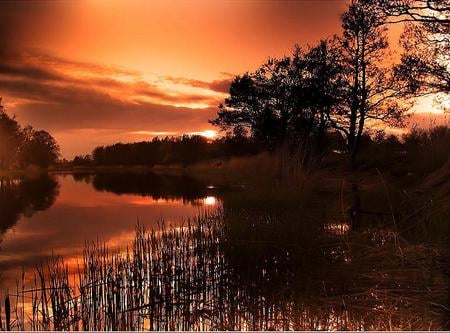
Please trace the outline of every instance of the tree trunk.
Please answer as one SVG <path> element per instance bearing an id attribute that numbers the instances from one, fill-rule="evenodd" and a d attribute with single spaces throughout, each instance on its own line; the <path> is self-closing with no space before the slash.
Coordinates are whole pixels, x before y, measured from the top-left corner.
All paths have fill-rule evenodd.
<path id="1" fill-rule="evenodd" d="M 350 153 L 351 159 L 350 159 L 352 170 L 355 166 L 356 158 L 356 131 L 357 119 L 359 104 L 359 98 L 358 94 L 359 86 L 359 74 L 360 70 L 359 66 L 360 52 L 360 46 L 359 35 L 356 39 L 357 47 L 355 52 L 354 61 L 354 68 L 353 79 L 354 79 L 351 98 L 352 98 L 350 109 L 350 120 L 348 140 L 348 149 Z"/>
<path id="2" fill-rule="evenodd" d="M 361 61 L 361 100 L 359 106 L 359 120 L 357 133 L 355 146 L 354 151 L 353 163 L 356 163 L 356 158 L 359 152 L 366 117 L 367 109 L 367 88 L 366 59 L 365 55 L 366 43 L 366 39 L 364 35 L 361 38 L 361 53 L 360 57 Z"/>

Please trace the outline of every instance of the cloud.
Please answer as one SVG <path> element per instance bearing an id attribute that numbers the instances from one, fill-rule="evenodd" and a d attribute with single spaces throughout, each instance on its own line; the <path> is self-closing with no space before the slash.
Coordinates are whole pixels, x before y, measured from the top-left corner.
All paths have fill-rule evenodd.
<path id="1" fill-rule="evenodd" d="M 63 77 L 55 72 L 45 69 L 40 68 L 32 65 L 22 65 L 22 66 L 11 64 L 5 63 L 3 58 L 3 62 L 0 65 L 0 73 L 7 76 L 19 77 L 24 78 L 40 80 L 61 80 Z"/>
<path id="2" fill-rule="evenodd" d="M 226 74 L 227 78 L 220 80 L 216 80 L 209 82 L 199 80 L 195 80 L 187 78 L 174 77 L 168 76 L 164 77 L 164 79 L 173 83 L 177 84 L 181 84 L 190 86 L 209 90 L 221 93 L 228 94 L 231 83 L 234 76 L 230 74 Z"/>
<path id="3" fill-rule="evenodd" d="M 219 80 L 211 82 L 206 82 L 184 78 L 168 78 L 154 82 L 145 81 L 138 72 L 86 63 L 75 62 L 39 53 L 20 54 L 0 56 L 0 74 L 2 78 L 1 91 L 15 97 L 38 100 L 46 100 L 53 103 L 58 102 L 80 102 L 80 100 L 95 100 L 105 94 L 121 96 L 115 99 L 144 100 L 165 105 L 203 107 L 217 105 L 227 90 L 229 80 Z M 179 84 L 191 89 L 171 89 L 164 86 L 168 83 Z M 191 88 L 201 88 L 209 91 L 196 90 Z"/>
<path id="4" fill-rule="evenodd" d="M 161 132 L 180 133 L 196 130 L 204 130 L 208 120 L 215 116 L 216 106 L 223 97 L 221 81 L 209 83 L 190 79 L 181 79 L 176 83 L 183 86 L 169 90 L 165 85 L 174 84 L 174 80 L 162 80 L 147 81 L 138 73 L 115 68 L 74 62 L 37 53 L 31 53 L 0 57 L 0 96 L 4 97 L 4 102 L 8 112 L 15 114 L 20 122 L 48 130 L 61 139 L 63 155 L 70 156 L 76 153 L 82 153 L 82 145 L 86 153 L 90 151 L 94 142 L 111 143 L 119 136 L 122 141 L 128 137 L 122 133 L 139 132 Z M 81 141 L 89 141 L 84 145 L 74 142 L 73 130 L 78 131 L 84 128 L 97 129 L 91 138 L 82 137 Z M 108 139 L 104 134 L 100 141 L 93 138 L 104 130 L 110 130 Z M 129 139 L 133 140 L 143 136 L 129 134 Z"/>
<path id="5" fill-rule="evenodd" d="M 31 50 L 27 55 L 30 59 L 38 62 L 60 67 L 64 68 L 72 72 L 87 72 L 92 74 L 101 75 L 118 75 L 134 77 L 139 77 L 140 73 L 137 71 L 111 66 L 95 64 L 67 59 L 46 53 L 39 50 Z"/>

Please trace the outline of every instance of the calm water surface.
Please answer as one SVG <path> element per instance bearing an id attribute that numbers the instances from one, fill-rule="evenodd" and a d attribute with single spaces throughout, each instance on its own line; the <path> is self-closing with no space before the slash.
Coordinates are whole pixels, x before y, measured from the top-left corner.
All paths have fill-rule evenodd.
<path id="1" fill-rule="evenodd" d="M 218 207 L 219 203 L 217 192 L 211 184 L 203 183 L 184 176 L 158 176 L 151 174 L 121 174 L 77 175 L 65 174 L 28 179 L 3 180 L 0 195 L 0 272 L 0 288 L 13 288 L 22 271 L 31 272 L 54 254 L 63 256 L 66 260 L 75 262 L 82 252 L 86 241 L 98 239 L 112 248 L 125 247 L 134 236 L 137 223 L 150 229 L 158 227 L 158 223 L 163 221 L 167 225 L 178 225 L 207 209 Z"/>
<path id="2" fill-rule="evenodd" d="M 152 247 L 152 256 L 142 263 L 136 255 L 127 265 L 115 266 L 106 260 L 99 269 L 102 277 L 112 272 L 109 289 L 101 291 L 103 296 L 116 294 L 114 283 L 122 284 L 120 301 L 114 301 L 114 318 L 88 319 L 90 329 L 116 329 L 190 330 L 207 329 L 233 330 L 318 329 L 322 330 L 389 329 L 441 329 L 449 327 L 450 284 L 447 248 L 426 243 L 426 229 L 443 239 L 448 239 L 448 229 L 440 222 L 435 230 L 421 220 L 414 224 L 401 210 L 392 216 L 383 186 L 345 189 L 311 189 L 307 192 L 285 186 L 261 185 L 237 190 L 187 176 L 144 174 L 95 174 L 54 175 L 30 179 L 2 179 L 0 183 L 0 252 L 1 290 L 15 290 L 15 282 L 24 270 L 29 281 L 36 267 L 45 263 L 54 254 L 62 256 L 72 272 L 76 272 L 86 241 L 98 241 L 115 250 L 131 246 L 137 224 L 159 231 L 162 220 L 167 227 L 165 236 L 142 240 L 141 249 L 144 257 Z M 183 222 L 206 211 L 216 212 L 220 214 L 211 214 L 212 225 L 207 218 L 194 229 L 178 228 Z M 356 200 L 361 206 L 361 218 L 356 226 L 347 214 Z M 129 312 L 124 297 L 136 303 L 134 313 Z M 144 275 L 141 285 L 127 280 Z M 101 262 L 105 257 L 101 251 L 92 256 Z M 89 303 L 85 306 L 94 306 L 91 314 L 98 313 L 97 303 Z M 92 295 L 98 295 L 97 286 L 93 284 Z M 95 265 L 89 268 L 91 273 L 98 273 Z M 101 308 L 108 313 L 111 302 Z M 391 196 L 396 207 L 397 197 Z"/>

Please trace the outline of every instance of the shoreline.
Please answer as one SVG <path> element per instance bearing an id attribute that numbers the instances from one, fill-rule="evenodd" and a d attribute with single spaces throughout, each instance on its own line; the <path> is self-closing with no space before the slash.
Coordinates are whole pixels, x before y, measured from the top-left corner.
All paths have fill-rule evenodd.
<path id="1" fill-rule="evenodd" d="M 35 166 L 30 166 L 23 169 L 11 169 L 5 170 L 7 169 L 0 169 L 0 177 L 36 177 L 44 174 L 48 174 L 51 170 L 48 168 L 43 168 Z"/>

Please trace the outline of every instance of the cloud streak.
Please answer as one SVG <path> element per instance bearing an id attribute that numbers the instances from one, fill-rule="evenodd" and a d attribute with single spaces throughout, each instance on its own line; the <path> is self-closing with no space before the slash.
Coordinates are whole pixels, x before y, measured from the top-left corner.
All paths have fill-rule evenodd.
<path id="1" fill-rule="evenodd" d="M 64 135 L 64 131 L 68 132 L 85 128 L 96 128 L 100 134 L 103 130 L 113 130 L 108 141 L 103 135 L 103 143 L 111 143 L 116 139 L 112 133 L 120 135 L 120 139 L 127 139 L 121 133 L 133 131 L 143 133 L 151 133 L 166 132 L 178 134 L 208 128 L 206 121 L 214 116 L 215 108 L 224 96 L 229 80 L 206 82 L 184 78 L 156 78 L 152 81 L 146 80 L 137 72 L 100 66 L 93 64 L 85 64 L 37 53 L 24 55 L 19 54 L 1 57 L 0 74 L 0 96 L 5 97 L 6 107 L 12 105 L 10 112 L 16 114 L 20 121 L 57 133 L 61 140 L 64 155 L 69 156 L 81 152 L 78 144 L 76 150 L 72 143 L 73 135 Z M 130 141 L 144 135 L 129 135 Z M 88 147 L 93 142 L 84 144 L 87 153 L 92 147 Z M 176 85 L 176 88 L 170 89 L 171 85 Z"/>
<path id="2" fill-rule="evenodd" d="M 207 82 L 199 80 L 195 80 L 186 78 L 175 77 L 167 76 L 163 79 L 176 84 L 188 85 L 188 86 L 200 88 L 209 90 L 220 93 L 228 94 L 230 85 L 233 78 L 234 77 L 228 73 L 227 78 L 220 80 L 215 80 L 211 82 Z"/>
<path id="3" fill-rule="evenodd" d="M 312 43 L 325 36 L 336 32 L 340 28 L 339 15 L 346 7 L 346 1 L 317 1 L 313 0 L 293 2 L 265 1 L 212 1 L 200 2 L 195 6 L 182 0 L 167 1 L 155 0 L 141 2 L 37 1 L 0 1 L 0 94 L 9 113 L 17 115 L 20 122 L 48 130 L 57 136 L 65 156 L 70 157 L 75 153 L 88 153 L 94 144 L 146 139 L 145 133 L 166 132 L 201 132 L 212 128 L 206 121 L 214 116 L 217 106 L 227 96 L 232 75 L 219 74 L 223 72 L 240 73 L 251 70 L 270 56 L 282 56 L 296 43 Z"/>

